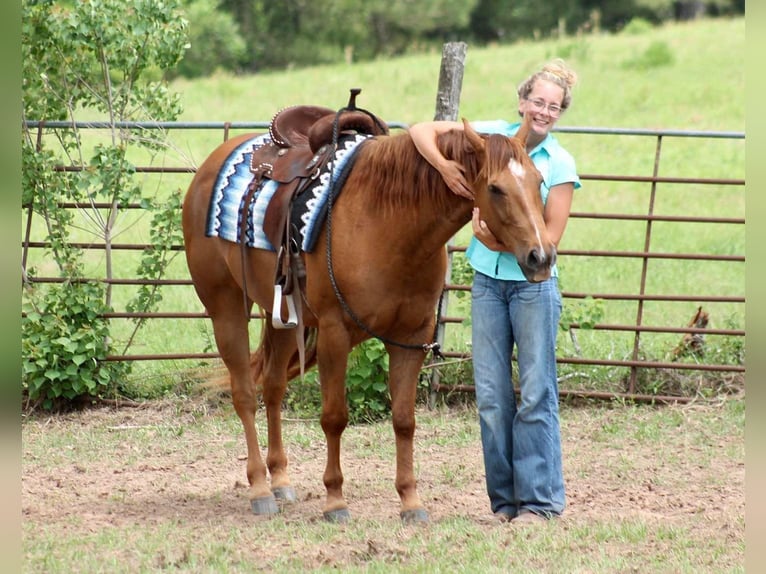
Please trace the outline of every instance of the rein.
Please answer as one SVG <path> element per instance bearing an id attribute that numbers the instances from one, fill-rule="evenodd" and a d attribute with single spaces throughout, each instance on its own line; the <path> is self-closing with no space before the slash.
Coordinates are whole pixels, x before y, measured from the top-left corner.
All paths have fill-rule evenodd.
<path id="1" fill-rule="evenodd" d="M 337 284 L 332 261 L 331 239 L 332 235 L 332 215 L 335 197 L 335 187 L 333 179 L 333 170 L 331 165 L 328 187 L 328 206 L 326 218 L 327 239 L 326 246 L 326 257 L 329 277 L 336 296 L 342 308 L 351 318 L 357 326 L 372 337 L 386 344 L 410 350 L 421 350 L 426 353 L 432 351 L 435 356 L 442 358 L 443 356 L 440 350 L 440 346 L 436 339 L 444 292 L 441 293 L 437 310 L 437 318 L 431 343 L 417 344 L 411 344 L 399 342 L 378 334 L 373 331 L 355 314 L 346 301 Z M 355 98 L 362 90 L 352 89 L 348 106 L 339 110 L 336 114 L 333 124 L 332 139 L 332 147 L 337 149 L 338 137 L 338 124 L 340 115 L 346 111 L 360 111 L 370 116 L 377 122 L 377 118 L 367 110 L 355 107 Z M 330 162 L 334 162 L 334 153 Z"/>

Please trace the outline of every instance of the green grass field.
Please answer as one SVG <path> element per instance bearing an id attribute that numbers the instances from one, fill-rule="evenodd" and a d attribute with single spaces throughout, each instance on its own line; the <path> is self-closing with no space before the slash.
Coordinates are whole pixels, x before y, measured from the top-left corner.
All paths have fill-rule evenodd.
<path id="1" fill-rule="evenodd" d="M 585 36 L 468 50 L 459 115 L 470 119 L 515 118 L 516 84 L 549 58 L 564 57 L 579 73 L 573 104 L 558 126 L 709 131 L 744 131 L 744 18 L 672 24 L 637 34 Z M 304 102 L 338 108 L 346 104 L 349 87 L 363 88 L 357 103 L 391 122 L 413 123 L 433 118 L 441 54 L 435 53 L 361 64 L 329 66 L 244 77 L 221 75 L 196 81 L 176 80 L 170 87 L 182 95 L 185 121 L 267 121 L 279 108 Z M 652 175 L 657 138 L 559 133 L 558 138 L 575 156 L 580 174 Z M 745 178 L 745 140 L 686 138 L 664 138 L 658 175 L 668 177 Z M 646 292 L 658 294 L 712 293 L 733 296 L 744 296 L 744 264 L 652 260 Z M 736 186 L 659 184 L 654 209 L 656 214 L 734 217 L 745 217 L 745 189 Z M 637 293 L 641 260 L 562 256 L 559 265 L 564 292 Z M 744 226 L 657 223 L 653 225 L 651 251 L 735 255 L 744 253 Z M 571 218 L 561 250 L 643 250 L 645 223 Z M 141 330 L 130 353 L 193 352 L 214 350 L 209 322 L 158 320 Z M 574 200 L 573 212 L 628 213 L 647 214 L 650 184 L 586 181 Z M 176 130 L 171 132 L 172 150 L 151 159 L 152 165 L 197 166 L 222 139 L 220 131 Z M 150 395 L 176 382 L 178 372 L 198 367 L 187 360 L 137 364 L 133 374 L 136 391 Z M 578 342 L 585 357 L 626 359 L 632 350 L 633 334 L 578 331 Z M 644 308 L 644 324 L 683 327 L 696 309 L 695 303 L 649 303 Z M 710 305 L 712 328 L 744 328 L 744 305 L 723 303 Z M 201 311 L 201 307 L 190 287 L 165 287 L 162 311 Z M 601 390 L 618 390 L 622 371 L 573 369 L 582 375 L 576 385 Z M 188 185 L 190 175 L 144 176 L 146 196 L 159 196 Z M 642 354 L 662 361 L 679 340 L 679 335 L 643 335 Z M 148 242 L 146 220 L 134 213 L 121 217 L 119 241 Z M 606 304 L 601 323 L 632 324 L 636 316 L 636 303 L 614 302 Z M 470 333 L 465 325 L 448 327 L 447 349 L 466 349 Z M 117 276 L 132 277 L 139 257 L 133 252 L 116 253 Z M 468 298 L 452 297 L 450 315 L 468 315 Z M 187 277 L 183 255 L 176 256 L 169 276 Z M 130 288 L 116 287 L 114 297 L 117 311 L 132 294 Z M 103 273 L 103 253 L 91 255 L 92 277 Z M 560 340 L 563 357 L 576 353 L 571 340 L 563 331 Z M 51 265 L 35 252 L 31 260 L 42 274 Z M 125 322 L 114 321 L 117 341 L 131 330 Z M 725 341 L 716 344 L 725 361 L 732 357 Z M 457 237 L 458 244 L 467 244 L 468 228 Z M 77 239 L 97 241 L 86 229 Z M 40 224 L 34 226 L 38 239 L 45 236 Z M 134 157 L 137 164 L 148 163 L 148 157 Z"/>

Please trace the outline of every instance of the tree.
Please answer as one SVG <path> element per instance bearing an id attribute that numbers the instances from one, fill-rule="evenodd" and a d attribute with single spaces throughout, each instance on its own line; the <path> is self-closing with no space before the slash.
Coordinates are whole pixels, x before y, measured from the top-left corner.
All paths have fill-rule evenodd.
<path id="1" fill-rule="evenodd" d="M 215 0 L 192 0 L 186 4 L 185 13 L 190 23 L 189 28 L 190 48 L 173 73 L 189 78 L 207 76 L 219 69 L 234 71 L 242 70 L 247 61 L 247 45 L 241 34 L 232 14 L 218 8 Z"/>
<path id="2" fill-rule="evenodd" d="M 419 43 L 438 40 L 464 33 L 468 29 L 470 13 L 478 0 L 431 0 L 426 2 L 411 0 L 285 0 L 278 2 L 263 0 L 222 0 L 220 6 L 232 14 L 248 47 L 248 69 L 255 70 L 334 62 L 352 57 L 361 60 L 404 53 Z"/>
<path id="3" fill-rule="evenodd" d="M 531 0 L 480 0 L 471 16 L 471 31 L 478 40 L 484 43 L 493 41 L 506 43 L 533 37 L 547 37 L 559 31 L 560 22 L 565 24 L 567 32 L 572 32 L 589 19 L 591 10 L 587 6 L 587 0 L 579 2 L 572 2 L 568 0 L 553 0 L 543 3 Z M 595 4 L 604 4 L 597 0 Z M 623 0 L 613 0 L 617 2 L 623 2 Z"/>
<path id="4" fill-rule="evenodd" d="M 136 146 L 152 153 L 164 148 L 166 139 L 119 126 L 119 122 L 176 119 L 181 110 L 178 96 L 171 94 L 160 77 L 179 62 L 187 46 L 187 22 L 180 14 L 177 0 L 78 0 L 67 5 L 43 0 L 24 0 L 22 6 L 22 57 L 23 120 L 66 120 L 72 127 L 49 132 L 56 145 L 41 144 L 25 121 L 22 125 L 22 205 L 30 205 L 47 228 L 52 258 L 64 283 L 48 287 L 34 283 L 35 269 L 22 270 L 25 283 L 22 326 L 23 385 L 30 399 L 51 408 L 59 401 L 112 390 L 126 372 L 125 364 L 102 361 L 114 348 L 103 313 L 111 308 L 111 286 L 84 282 L 85 256 L 69 242 L 76 216 L 60 204 L 66 201 L 80 205 L 81 224 L 106 245 L 106 279 L 112 279 L 111 242 L 126 203 L 141 200 L 154 210 L 153 236 L 157 243 L 145 253 L 139 271 L 144 276 L 161 274 L 168 262 L 169 244 L 177 240 L 179 192 L 159 204 L 143 197 L 127 152 Z M 77 118 L 94 113 L 107 119 L 108 141 L 91 146 L 84 143 L 76 126 Z M 141 289 L 131 305 L 147 309 L 159 300 L 157 289 Z M 63 163 L 68 169 L 63 171 L 55 168 Z"/>

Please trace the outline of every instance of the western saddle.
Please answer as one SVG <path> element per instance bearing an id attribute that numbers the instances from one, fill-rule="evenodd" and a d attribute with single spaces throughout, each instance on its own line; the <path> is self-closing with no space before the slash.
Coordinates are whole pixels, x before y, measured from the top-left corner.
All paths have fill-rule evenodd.
<path id="1" fill-rule="evenodd" d="M 294 238 L 295 231 L 290 223 L 290 213 L 293 199 L 303 192 L 319 175 L 335 152 L 339 134 L 353 132 L 374 135 L 388 135 L 388 126 L 379 118 L 366 110 L 356 107 L 356 97 L 362 90 L 353 87 L 347 106 L 336 111 L 320 106 L 300 105 L 284 108 L 275 114 L 269 125 L 270 142 L 254 150 L 250 166 L 253 178 L 242 205 L 241 234 L 243 274 L 246 278 L 245 233 L 247 228 L 246 213 L 264 179 L 271 179 L 279 184 L 268 205 L 264 217 L 263 231 L 273 247 L 277 250 L 277 265 L 272 313 L 272 325 L 276 328 L 299 328 L 297 335 L 303 370 L 303 334 L 300 301 L 294 301 L 295 294 L 302 291 L 306 273 L 300 254 L 300 245 Z M 282 319 L 283 298 L 288 315 L 287 321 Z M 245 283 L 244 290 L 247 299 L 247 287 Z"/>

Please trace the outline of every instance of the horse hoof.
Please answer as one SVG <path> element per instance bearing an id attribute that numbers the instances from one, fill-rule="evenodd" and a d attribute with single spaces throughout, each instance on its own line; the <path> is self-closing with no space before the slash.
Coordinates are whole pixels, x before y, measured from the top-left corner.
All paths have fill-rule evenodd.
<path id="1" fill-rule="evenodd" d="M 283 503 L 295 503 L 297 500 L 297 495 L 295 489 L 291 486 L 285 486 L 283 487 L 276 487 L 272 489 L 272 493 L 277 501 Z"/>
<path id="2" fill-rule="evenodd" d="M 421 509 L 414 509 L 403 511 L 400 514 L 401 519 L 404 524 L 425 524 L 429 522 L 428 512 L 424 509 L 420 508 Z"/>
<path id="3" fill-rule="evenodd" d="M 350 518 L 350 512 L 347 508 L 344 508 L 331 511 L 327 511 L 323 513 L 324 518 L 327 522 L 343 524 L 349 522 Z"/>
<path id="4" fill-rule="evenodd" d="M 276 501 L 276 497 L 272 496 L 259 497 L 251 500 L 251 509 L 254 514 L 259 515 L 271 515 L 279 513 L 279 508 Z"/>

